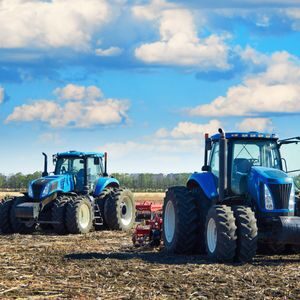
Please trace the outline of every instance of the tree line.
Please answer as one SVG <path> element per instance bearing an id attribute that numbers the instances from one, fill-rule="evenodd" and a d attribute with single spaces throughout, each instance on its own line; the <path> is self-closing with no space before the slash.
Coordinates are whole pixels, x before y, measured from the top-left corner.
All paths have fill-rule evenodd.
<path id="1" fill-rule="evenodd" d="M 135 191 L 164 191 L 167 187 L 177 185 L 185 185 L 187 179 L 190 174 L 186 173 L 163 175 L 165 174 L 152 174 L 148 173 L 142 174 L 133 174 L 115 173 L 111 175 L 119 180 L 121 185 L 129 188 Z M 31 181 L 40 177 L 41 177 L 41 172 L 35 172 L 32 174 L 23 174 L 19 172 L 15 174 L 5 175 L 0 173 L 0 189 L 5 190 L 26 190 L 30 182 Z"/>

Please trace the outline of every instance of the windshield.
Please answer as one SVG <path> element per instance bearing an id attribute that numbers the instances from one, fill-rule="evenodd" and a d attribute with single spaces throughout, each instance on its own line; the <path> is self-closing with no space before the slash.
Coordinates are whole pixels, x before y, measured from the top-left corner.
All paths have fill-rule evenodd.
<path id="1" fill-rule="evenodd" d="M 256 141 L 238 141 L 234 142 L 233 147 L 233 165 L 238 162 L 244 161 L 244 165 L 248 162 L 250 166 L 259 166 L 278 169 L 281 169 L 280 157 L 279 155 L 278 146 L 275 141 L 263 140 Z"/>
<path id="2" fill-rule="evenodd" d="M 61 158 L 58 158 L 56 163 L 55 174 L 58 175 L 67 174 L 71 174 L 76 175 L 80 170 L 83 174 L 84 166 L 84 160 L 79 158 L 65 158 L 59 157 Z"/>
<path id="3" fill-rule="evenodd" d="M 239 194 L 245 194 L 247 187 L 247 176 L 252 166 L 260 166 L 270 168 L 281 169 L 281 164 L 280 157 L 277 144 L 275 141 L 265 140 L 246 140 L 242 141 L 240 140 L 238 141 L 233 141 L 233 150 L 231 178 L 231 188 L 234 193 Z"/>
<path id="4" fill-rule="evenodd" d="M 287 172 L 289 176 L 290 176 L 294 179 L 295 185 L 298 190 L 300 189 L 300 142 L 297 143 L 285 144 L 284 143 L 281 147 L 281 155 L 283 159 L 283 166 L 284 168 Z"/>

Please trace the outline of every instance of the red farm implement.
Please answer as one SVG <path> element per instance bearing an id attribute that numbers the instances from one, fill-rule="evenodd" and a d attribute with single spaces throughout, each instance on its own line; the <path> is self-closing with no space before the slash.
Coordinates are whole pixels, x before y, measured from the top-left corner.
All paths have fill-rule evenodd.
<path id="1" fill-rule="evenodd" d="M 133 243 L 136 247 L 147 245 L 154 246 L 156 247 L 160 245 L 161 240 L 162 220 L 162 204 L 154 204 L 150 202 L 145 202 L 143 203 L 136 203 L 136 221 L 141 223 L 137 225 L 137 226 L 133 235 L 132 239 Z"/>

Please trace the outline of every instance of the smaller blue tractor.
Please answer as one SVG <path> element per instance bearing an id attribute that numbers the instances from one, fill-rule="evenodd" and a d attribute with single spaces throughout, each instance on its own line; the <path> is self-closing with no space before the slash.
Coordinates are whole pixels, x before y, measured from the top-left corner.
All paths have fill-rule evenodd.
<path id="1" fill-rule="evenodd" d="M 249 261 L 255 256 L 258 245 L 268 251 L 279 251 L 287 247 L 299 249 L 300 241 L 300 223 L 299 200 L 297 196 L 299 182 L 289 175 L 286 161 L 281 155 L 283 145 L 300 144 L 300 136 L 280 141 L 276 135 L 253 132 L 241 133 L 226 133 L 220 128 L 219 133 L 210 137 L 206 134 L 203 172 L 191 174 L 186 186 L 172 187 L 167 190 L 163 210 L 163 239 L 165 248 L 168 252 L 181 254 L 188 253 L 206 253 L 210 258 L 221 262 L 236 261 L 245 262 Z M 299 149 L 295 156 L 300 158 Z M 291 172 L 299 171 L 295 169 Z"/>
<path id="2" fill-rule="evenodd" d="M 2 234 L 21 233 L 26 234 L 31 233 L 36 229 L 38 225 L 43 229 L 52 229 L 58 234 L 65 234 L 70 233 L 74 234 L 87 233 L 93 228 L 96 230 L 104 229 L 117 230 L 128 230 L 133 226 L 135 217 L 135 205 L 132 192 L 125 188 L 121 188 L 118 180 L 107 175 L 107 154 L 103 153 L 68 151 L 70 152 L 58 153 L 52 157 L 55 168 L 53 175 L 49 175 L 47 169 L 48 160 L 47 156 L 44 152 L 44 170 L 41 178 L 33 181 L 29 184 L 28 191 L 24 196 L 5 199 L 0 205 L 0 230 Z"/>

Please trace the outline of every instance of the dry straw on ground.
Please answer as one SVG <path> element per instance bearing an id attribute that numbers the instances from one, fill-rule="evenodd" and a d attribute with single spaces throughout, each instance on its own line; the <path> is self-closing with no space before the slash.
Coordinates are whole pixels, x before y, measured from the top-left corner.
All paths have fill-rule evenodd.
<path id="1" fill-rule="evenodd" d="M 215 299 L 234 298 L 257 299 L 293 299 L 300 298 L 300 255 L 264 256 L 257 256 L 253 263 L 244 265 L 235 264 L 231 265 L 210 263 L 200 256 L 177 256 L 167 255 L 157 250 L 145 249 L 135 249 L 131 244 L 131 233 L 103 231 L 80 235 L 58 236 L 48 233 L 38 233 L 26 236 L 19 235 L 5 236 L 0 236 L 0 298 L 61 299 L 67 298 L 90 299 L 157 299 Z"/>

